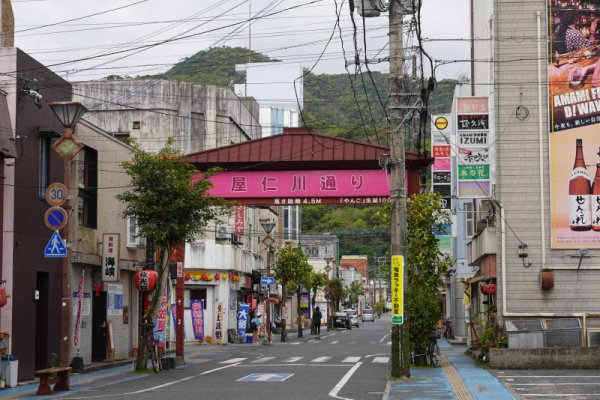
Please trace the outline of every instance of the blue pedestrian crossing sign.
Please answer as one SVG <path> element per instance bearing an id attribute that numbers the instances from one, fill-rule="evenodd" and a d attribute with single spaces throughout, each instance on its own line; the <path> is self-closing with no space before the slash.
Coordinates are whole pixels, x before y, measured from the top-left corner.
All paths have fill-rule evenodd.
<path id="1" fill-rule="evenodd" d="M 49 258 L 63 258 L 67 256 L 67 249 L 60 235 L 58 230 L 55 230 L 44 250 L 44 257 Z"/>

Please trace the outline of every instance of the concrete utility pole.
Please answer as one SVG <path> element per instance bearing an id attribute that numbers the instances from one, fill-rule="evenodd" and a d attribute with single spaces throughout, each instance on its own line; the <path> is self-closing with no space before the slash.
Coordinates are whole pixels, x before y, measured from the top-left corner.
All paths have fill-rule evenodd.
<path id="1" fill-rule="evenodd" d="M 404 56 L 401 5 L 399 1 L 390 1 L 389 10 L 389 78 L 390 95 L 387 110 L 389 121 L 390 168 L 391 182 L 391 254 L 405 257 L 406 243 L 406 203 L 405 180 L 405 113 L 407 106 L 405 100 L 407 95 L 404 82 Z M 408 331 L 408 321 L 406 317 L 402 325 L 392 325 L 392 343 L 391 356 L 392 366 L 391 377 L 396 378 L 410 378 L 410 357 Z M 403 271 L 404 291 L 407 292 L 407 280 L 406 267 Z"/>

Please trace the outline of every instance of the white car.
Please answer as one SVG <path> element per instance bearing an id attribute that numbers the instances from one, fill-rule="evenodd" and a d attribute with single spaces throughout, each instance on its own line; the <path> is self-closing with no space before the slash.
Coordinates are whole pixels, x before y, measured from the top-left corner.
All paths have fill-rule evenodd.
<path id="1" fill-rule="evenodd" d="M 371 321 L 369 322 L 374 322 L 374 317 L 373 313 L 371 309 L 367 309 L 363 310 L 362 318 L 362 322 Z"/>
<path id="2" fill-rule="evenodd" d="M 359 327 L 359 319 L 356 310 L 352 309 L 346 309 L 342 311 L 344 312 L 349 316 L 350 320 L 350 325 L 353 326 Z"/>

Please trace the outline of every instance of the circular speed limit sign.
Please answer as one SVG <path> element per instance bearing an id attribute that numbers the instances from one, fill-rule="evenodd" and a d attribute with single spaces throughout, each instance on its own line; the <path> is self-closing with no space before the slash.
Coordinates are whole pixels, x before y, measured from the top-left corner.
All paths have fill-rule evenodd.
<path id="1" fill-rule="evenodd" d="M 67 188 L 64 184 L 60 183 L 51 183 L 47 188 L 45 193 L 45 197 L 48 203 L 52 206 L 60 206 L 66 202 L 68 193 Z"/>

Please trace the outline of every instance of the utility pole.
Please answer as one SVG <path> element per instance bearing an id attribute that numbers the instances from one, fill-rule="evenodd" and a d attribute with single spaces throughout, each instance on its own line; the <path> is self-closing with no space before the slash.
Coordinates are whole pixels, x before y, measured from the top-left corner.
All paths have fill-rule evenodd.
<path id="1" fill-rule="evenodd" d="M 387 113 L 389 120 L 389 130 L 391 190 L 391 249 L 392 255 L 405 257 L 406 243 L 406 203 L 405 180 L 405 136 L 406 130 L 404 122 L 407 105 L 405 99 L 407 95 L 404 80 L 404 57 L 401 2 L 397 1 L 389 1 L 389 81 L 390 93 Z M 405 319 L 402 325 L 393 324 L 392 329 L 392 340 L 391 359 L 392 369 L 391 374 L 392 378 L 410 378 L 410 358 L 408 328 L 409 321 Z M 407 293 L 407 279 L 406 268 L 404 268 L 402 278 L 404 282 L 403 289 Z"/>

